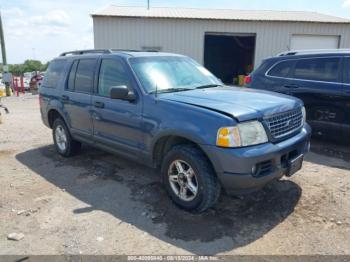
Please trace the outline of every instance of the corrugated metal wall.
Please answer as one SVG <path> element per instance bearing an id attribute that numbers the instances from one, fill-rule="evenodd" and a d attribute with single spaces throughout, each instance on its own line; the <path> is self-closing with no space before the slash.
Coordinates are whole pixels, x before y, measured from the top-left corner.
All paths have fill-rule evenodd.
<path id="1" fill-rule="evenodd" d="M 262 59 L 275 55 L 280 52 L 288 50 L 292 34 L 340 35 L 340 48 L 350 48 L 350 25 L 344 24 L 309 23 L 281 22 L 252 22 L 180 19 L 131 18 L 105 17 L 94 17 L 94 42 L 95 48 L 110 48 L 133 49 L 139 49 L 143 46 L 153 47 L 162 46 L 162 51 L 178 53 L 190 56 L 199 62 L 203 64 L 204 54 L 204 37 L 206 32 L 239 33 L 251 33 L 256 34 L 255 66 L 259 65 Z"/>

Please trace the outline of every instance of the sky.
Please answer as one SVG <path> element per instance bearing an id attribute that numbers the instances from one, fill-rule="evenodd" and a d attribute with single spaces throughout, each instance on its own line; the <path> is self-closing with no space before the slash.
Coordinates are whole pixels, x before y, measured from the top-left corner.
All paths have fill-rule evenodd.
<path id="1" fill-rule="evenodd" d="M 93 29 L 91 13 L 107 6 L 111 4 L 125 6 L 147 6 L 147 0 L 31 0 L 0 0 L 0 8 L 3 22 L 5 37 L 8 63 L 22 63 L 27 59 L 34 59 L 46 62 L 52 59 L 65 51 L 93 48 Z M 313 11 L 331 15 L 350 18 L 350 0 L 251 0 L 247 1 L 237 0 L 150 0 L 150 5 L 156 7 L 184 7 L 230 9 L 271 10 Z"/>

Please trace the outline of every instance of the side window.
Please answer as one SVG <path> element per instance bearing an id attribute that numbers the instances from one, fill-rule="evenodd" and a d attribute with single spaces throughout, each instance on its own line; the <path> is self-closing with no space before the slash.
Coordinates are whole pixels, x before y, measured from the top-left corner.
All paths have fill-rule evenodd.
<path id="1" fill-rule="evenodd" d="M 130 87 L 130 81 L 129 81 L 127 73 L 123 65 L 120 61 L 113 59 L 103 59 L 101 63 L 100 72 L 99 71 L 98 91 L 98 95 L 108 97 L 110 96 L 110 91 L 111 87 L 116 86 L 125 86 Z"/>
<path id="2" fill-rule="evenodd" d="M 294 61 L 284 61 L 277 64 L 271 69 L 269 70 L 268 75 L 270 76 L 283 77 L 287 77 L 291 71 L 292 67 L 293 67 Z"/>
<path id="3" fill-rule="evenodd" d="M 344 68 L 344 74 L 345 72 L 344 78 L 344 82 L 348 84 L 350 84 L 350 58 L 346 58 L 346 60 Z"/>
<path id="4" fill-rule="evenodd" d="M 67 86 L 67 90 L 72 91 L 74 91 L 75 87 L 75 79 L 76 71 L 78 63 L 78 60 L 77 60 L 72 64 L 68 79 Z"/>
<path id="5" fill-rule="evenodd" d="M 75 92 L 90 93 L 92 93 L 93 84 L 94 72 L 96 63 L 96 59 L 81 59 L 78 64 L 77 67 L 75 77 L 75 81 L 74 88 Z"/>
<path id="6" fill-rule="evenodd" d="M 56 88 L 61 76 L 63 72 L 66 61 L 67 60 L 56 60 L 51 62 L 48 68 L 43 81 L 43 86 L 51 88 Z"/>
<path id="7" fill-rule="evenodd" d="M 313 59 L 302 59 L 297 62 L 295 67 L 294 78 L 300 79 L 311 80 L 331 82 L 337 82 L 339 73 L 340 63 L 340 58 L 317 58 Z"/>

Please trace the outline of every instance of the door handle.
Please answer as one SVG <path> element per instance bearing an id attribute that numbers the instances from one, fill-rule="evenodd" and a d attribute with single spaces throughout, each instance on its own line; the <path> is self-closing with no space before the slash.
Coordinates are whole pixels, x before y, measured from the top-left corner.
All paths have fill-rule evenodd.
<path id="1" fill-rule="evenodd" d="M 94 107 L 99 108 L 104 108 L 104 103 L 99 101 L 95 101 L 94 103 Z"/>
<path id="2" fill-rule="evenodd" d="M 62 95 L 61 97 L 62 101 L 69 101 L 69 96 L 65 95 Z"/>
<path id="3" fill-rule="evenodd" d="M 292 88 L 296 89 L 294 88 L 299 88 L 299 86 L 294 84 L 288 84 L 283 86 L 286 88 L 294 89 Z"/>

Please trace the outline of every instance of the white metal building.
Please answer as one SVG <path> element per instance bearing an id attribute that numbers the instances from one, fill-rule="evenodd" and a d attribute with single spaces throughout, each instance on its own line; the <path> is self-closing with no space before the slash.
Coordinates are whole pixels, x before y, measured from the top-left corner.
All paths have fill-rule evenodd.
<path id="1" fill-rule="evenodd" d="M 96 49 L 104 48 L 154 50 L 178 53 L 190 56 L 205 66 L 225 82 L 229 82 L 235 75 L 248 73 L 253 67 L 258 66 L 263 59 L 287 50 L 343 48 L 350 48 L 350 20 L 348 19 L 310 12 L 229 10 L 207 9 L 173 8 L 158 8 L 130 7 L 110 6 L 92 14 L 94 30 L 94 45 Z"/>

